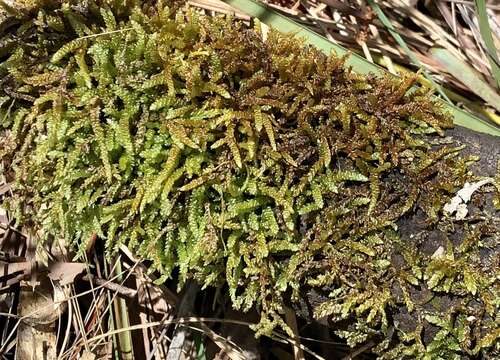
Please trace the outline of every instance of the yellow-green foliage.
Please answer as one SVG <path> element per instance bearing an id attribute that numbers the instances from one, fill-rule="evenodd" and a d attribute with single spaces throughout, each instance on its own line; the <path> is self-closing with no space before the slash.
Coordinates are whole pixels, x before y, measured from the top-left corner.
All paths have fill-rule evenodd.
<path id="1" fill-rule="evenodd" d="M 418 241 L 402 240 L 397 232 L 398 220 L 418 212 L 431 230 L 444 224 L 441 208 L 468 178 L 467 160 L 457 157 L 458 149 L 432 146 L 427 140 L 451 126 L 451 120 L 437 107 L 426 88 L 405 96 L 414 79 L 397 80 L 360 77 L 343 67 L 343 59 L 325 55 L 295 38 L 272 30 L 264 41 L 261 34 L 230 18 L 205 16 L 175 3 L 97 0 L 84 2 L 66 1 L 61 5 L 47 1 L 36 11 L 21 16 L 19 23 L 4 33 L 1 44 L 11 44 L 1 54 L 0 120 L 5 130 L 0 142 L 0 153 L 14 187 L 8 203 L 19 222 L 43 229 L 47 237 L 62 237 L 81 254 L 93 233 L 105 240 L 107 252 L 111 254 L 123 243 L 152 263 L 151 270 L 158 270 L 167 279 L 175 273 L 180 287 L 191 277 L 205 286 L 225 286 L 236 308 L 247 310 L 256 305 L 262 316 L 258 334 L 267 333 L 278 325 L 286 329 L 282 319 L 284 302 L 295 302 L 313 287 L 327 292 L 331 297 L 314 311 L 317 317 L 328 315 L 340 325 L 338 333 L 354 346 L 370 339 L 379 343 L 375 350 L 387 358 L 418 357 L 446 359 L 498 351 L 498 268 L 479 255 L 483 248 L 499 247 L 494 227 L 485 220 L 464 230 L 461 246 L 451 244 L 437 257 L 423 254 Z M 447 310 L 431 302 L 444 294 L 460 301 Z M 414 319 L 415 328 L 402 327 L 397 317 L 404 313 Z M 422 332 L 433 324 L 436 335 L 424 341 Z M 429 299 L 417 299 L 415 294 L 428 294 Z"/>

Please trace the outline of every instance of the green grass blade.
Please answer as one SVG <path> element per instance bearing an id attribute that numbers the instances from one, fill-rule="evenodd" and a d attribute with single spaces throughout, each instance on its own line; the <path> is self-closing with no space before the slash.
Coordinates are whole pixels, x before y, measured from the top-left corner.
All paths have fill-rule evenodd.
<path id="1" fill-rule="evenodd" d="M 133 344 L 131 333 L 128 329 L 125 331 L 121 331 L 117 336 L 117 343 L 114 344 L 118 350 L 119 358 L 122 360 L 130 360 L 134 359 Z M 116 296 L 113 300 L 114 309 L 115 311 L 114 318 L 116 326 L 116 329 L 126 329 L 130 327 L 130 321 L 128 311 L 128 307 L 125 299 Z M 118 257 L 116 261 L 116 273 L 121 275 L 117 276 L 117 281 L 122 282 L 123 280 L 121 258 Z"/>
<path id="2" fill-rule="evenodd" d="M 482 76 L 465 62 L 457 58 L 447 50 L 442 48 L 433 48 L 430 52 L 432 58 L 442 65 L 447 71 L 459 80 L 480 97 L 500 112 L 500 95 L 487 83 L 482 78 Z"/>
<path id="3" fill-rule="evenodd" d="M 475 2 L 479 23 L 480 32 L 484 43 L 487 49 L 487 55 L 492 71 L 492 73 L 496 81 L 498 87 L 500 90 L 500 71 L 499 60 L 496 48 L 494 43 L 493 38 L 489 24 L 485 1 L 486 0 L 476 0 Z"/>
<path id="4" fill-rule="evenodd" d="M 333 50 L 339 57 L 349 52 L 348 50 L 337 44 L 332 43 L 324 37 L 289 19 L 253 0 L 223 0 L 228 4 L 236 8 L 252 17 L 257 18 L 263 23 L 271 26 L 275 29 L 287 33 L 294 33 L 303 38 L 310 44 L 315 46 L 326 53 L 331 53 Z M 500 136 L 500 128 L 461 109 L 441 100 L 444 108 L 453 116 L 454 124 L 479 132 L 485 133 L 496 136 Z M 360 74 L 365 74 L 372 73 L 376 75 L 390 74 L 382 67 L 368 61 L 360 55 L 353 53 L 347 60 L 346 65 L 351 66 L 354 71 Z"/>
<path id="5" fill-rule="evenodd" d="M 413 63 L 421 69 L 425 77 L 430 81 L 432 85 L 439 93 L 448 103 L 452 104 L 451 100 L 448 98 L 443 90 L 432 78 L 428 72 L 412 50 L 408 46 L 404 40 L 394 27 L 390 20 L 387 17 L 379 5 L 372 0 L 367 0 L 368 3 L 375 12 L 380 20 L 389 32 Z"/>

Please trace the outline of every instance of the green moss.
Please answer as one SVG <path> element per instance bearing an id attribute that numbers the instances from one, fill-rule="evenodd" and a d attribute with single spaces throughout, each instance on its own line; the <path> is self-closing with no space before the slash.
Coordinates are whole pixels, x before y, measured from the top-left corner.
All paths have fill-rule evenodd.
<path id="1" fill-rule="evenodd" d="M 429 140 L 451 126 L 451 120 L 433 100 L 427 88 L 405 95 L 415 79 L 393 80 L 358 76 L 343 66 L 343 59 L 326 55 L 295 38 L 271 31 L 264 41 L 261 33 L 229 18 L 204 16 L 179 4 L 146 1 L 124 2 L 88 1 L 88 8 L 75 1 L 57 5 L 46 1 L 3 36 L 2 43 L 16 43 L 0 64 L 2 83 L 0 98 L 4 135 L 0 140 L 0 153 L 14 183 L 13 196 L 6 200 L 20 223 L 44 230 L 45 237 L 62 237 L 81 254 L 93 233 L 104 239 L 110 255 L 123 243 L 152 263 L 151 271 L 157 270 L 167 278 L 177 269 L 180 288 L 191 277 L 205 286 L 226 286 L 235 308 L 247 310 L 256 305 L 262 315 L 257 334 L 269 333 L 276 325 L 288 330 L 282 319 L 284 303 L 296 301 L 311 288 L 328 292 L 329 299 L 315 309 L 315 315 L 342 321 L 337 332 L 353 346 L 373 338 L 379 344 L 375 350 L 386 358 L 418 357 L 441 358 L 498 353 L 498 268 L 479 254 L 482 249 L 498 249 L 497 225 L 487 218 L 464 230 L 467 247 L 449 244 L 444 252 L 430 256 L 421 252 L 421 241 L 402 240 L 397 231 L 398 222 L 418 212 L 431 229 L 443 229 L 452 222 L 442 217 L 442 207 L 470 176 L 466 160 L 458 156 L 459 149 L 432 145 Z M 405 314 L 414 319 L 415 328 L 400 326 Z M 443 300 L 452 297 L 454 306 L 444 310 Z M 428 339 L 430 328 L 438 330 Z"/>

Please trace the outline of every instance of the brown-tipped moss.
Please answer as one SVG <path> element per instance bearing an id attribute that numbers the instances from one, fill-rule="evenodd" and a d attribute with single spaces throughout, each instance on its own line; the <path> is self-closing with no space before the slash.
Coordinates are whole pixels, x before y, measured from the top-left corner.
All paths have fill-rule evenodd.
<path id="1" fill-rule="evenodd" d="M 125 243 L 167 278 L 178 268 L 179 286 L 192 277 L 205 286 L 227 286 L 234 306 L 245 311 L 255 305 L 262 313 L 258 334 L 268 333 L 278 325 L 288 329 L 281 318 L 286 298 L 295 301 L 309 288 L 327 289 L 330 299 L 315 310 L 317 316 L 327 315 L 350 325 L 337 332 L 353 346 L 370 338 L 379 341 L 376 351 L 388 358 L 419 356 L 448 358 L 498 352 L 498 268 L 480 254 L 483 249 L 493 249 L 493 257 L 498 257 L 498 223 L 487 219 L 463 231 L 465 249 L 449 242 L 438 254 L 421 254 L 418 241 L 403 241 L 396 230 L 399 221 L 418 212 L 429 229 L 440 229 L 452 223 L 442 215 L 442 207 L 471 176 L 458 148 L 432 145 L 429 140 L 451 126 L 451 119 L 435 104 L 426 88 L 405 94 L 414 79 L 399 80 L 358 76 L 343 66 L 343 60 L 304 45 L 299 39 L 271 31 L 264 41 L 261 33 L 229 18 L 204 16 L 186 8 L 162 6 L 162 2 L 134 1 L 128 8 L 104 1 L 89 1 L 87 7 L 72 1 L 57 5 L 45 3 L 32 18 L 27 17 L 3 36 L 2 43 L 14 41 L 15 46 L 0 63 L 3 136 L 0 140 L 2 158 L 15 182 L 9 206 L 19 221 L 44 230 L 46 236 L 62 237 L 81 252 L 93 233 L 105 239 L 109 254 Z M 442 293 L 460 301 L 452 308 L 429 304 Z M 401 313 L 415 318 L 415 329 L 400 326 Z M 423 339 L 421 332 L 430 325 L 438 329 L 430 339 Z M 425 290 L 430 296 L 425 303 L 413 297 Z"/>

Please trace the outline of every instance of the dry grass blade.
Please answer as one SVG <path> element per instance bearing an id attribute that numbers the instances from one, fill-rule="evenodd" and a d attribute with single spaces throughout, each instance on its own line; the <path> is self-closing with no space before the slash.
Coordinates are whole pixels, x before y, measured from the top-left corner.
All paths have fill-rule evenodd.
<path id="1" fill-rule="evenodd" d="M 238 350 L 238 345 L 233 342 L 232 341 L 221 336 L 211 329 L 203 323 L 199 323 L 200 329 L 192 326 L 188 328 L 199 331 L 203 334 L 210 338 L 231 360 L 245 360 L 246 358 L 242 351 Z"/>
<path id="2" fill-rule="evenodd" d="M 182 356 L 183 352 L 186 353 L 189 346 L 186 341 L 189 334 L 189 330 L 181 325 L 176 327 L 167 355 L 167 360 L 180 360 Z M 186 290 L 184 295 L 179 305 L 178 312 L 178 317 L 184 317 L 193 312 L 196 296 L 199 290 L 199 286 L 192 282 L 188 282 L 186 286 Z"/>
<path id="3" fill-rule="evenodd" d="M 224 14 L 232 14 L 237 18 L 245 21 L 249 21 L 250 17 L 246 14 L 228 5 L 221 1 L 215 0 L 189 0 L 188 3 L 189 5 L 215 13 Z"/>
<path id="4" fill-rule="evenodd" d="M 433 86 L 439 93 L 448 103 L 452 104 L 451 100 L 447 96 L 444 92 L 440 85 L 436 84 L 426 69 L 421 63 L 417 57 L 394 27 L 391 21 L 387 17 L 383 11 L 380 7 L 375 1 L 371 0 L 367 0 L 368 4 L 373 8 L 379 19 L 389 31 L 401 48 L 405 51 L 406 55 L 410 58 L 412 62 L 422 70 L 426 78 L 431 82 Z"/>
<path id="5" fill-rule="evenodd" d="M 465 84 L 467 84 L 472 91 L 494 107 L 500 112 L 500 95 L 485 82 L 481 79 L 481 75 L 473 69 L 466 63 L 456 58 L 445 49 L 431 49 L 431 53 L 433 58 L 440 63 L 452 74 Z"/>
<path id="6" fill-rule="evenodd" d="M 168 320 L 153 321 L 143 324 L 132 325 L 126 328 L 111 330 L 105 333 L 100 334 L 88 339 L 88 343 L 91 344 L 124 332 L 130 332 L 145 329 L 154 328 L 158 328 L 174 324 L 179 325 L 183 325 L 187 327 L 193 327 L 189 324 L 220 323 L 230 323 L 248 327 L 249 326 L 256 325 L 248 322 L 226 319 L 195 317 L 185 317 Z M 274 331 L 273 335 L 277 341 L 292 345 L 293 346 L 297 343 L 296 339 L 289 337 L 278 332 Z M 324 358 L 320 356 L 302 344 L 299 344 L 300 349 L 319 360 L 324 360 Z M 204 325 L 202 328 L 197 330 L 204 331 Z M 234 348 L 230 350 L 235 351 Z M 238 360 L 240 355 L 238 355 Z"/>
<path id="7" fill-rule="evenodd" d="M 304 360 L 304 353 L 300 346 L 300 341 L 299 334 L 295 312 L 291 309 L 287 307 L 285 310 L 285 318 L 288 325 L 292 329 L 294 336 L 295 337 L 293 346 L 294 356 L 295 360 Z"/>

